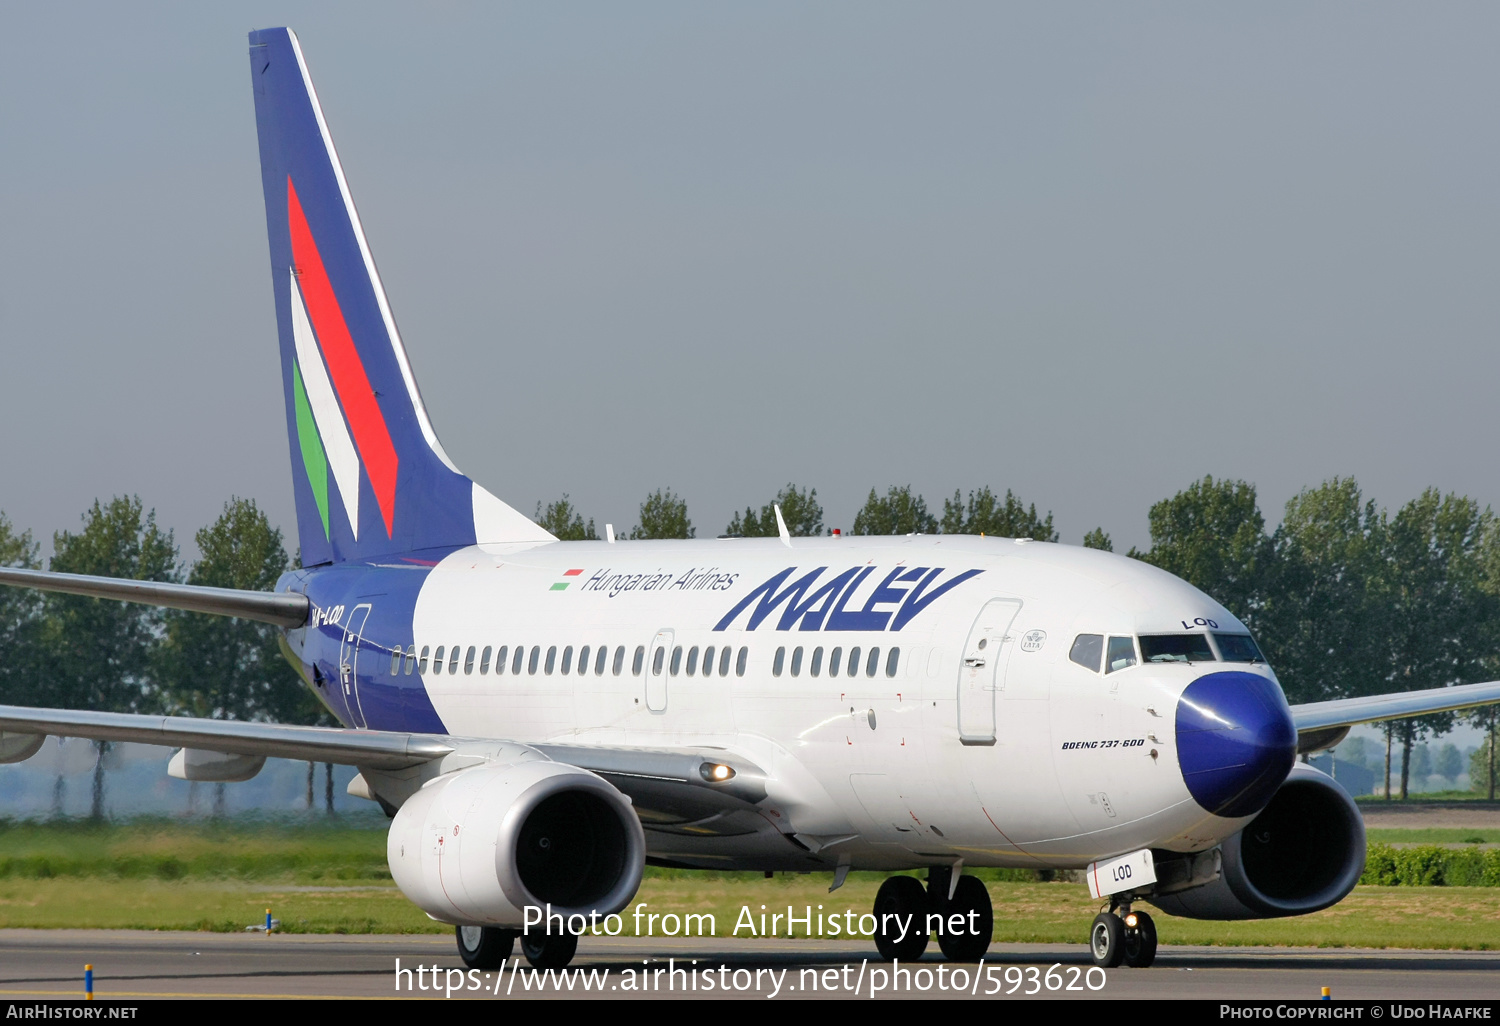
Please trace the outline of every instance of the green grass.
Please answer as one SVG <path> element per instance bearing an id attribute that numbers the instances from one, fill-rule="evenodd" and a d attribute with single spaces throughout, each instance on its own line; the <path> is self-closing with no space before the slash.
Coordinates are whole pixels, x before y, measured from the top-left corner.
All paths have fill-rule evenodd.
<path id="1" fill-rule="evenodd" d="M 1388 800 L 1383 795 L 1375 794 L 1355 796 L 1354 800 L 1361 806 L 1370 806 L 1375 807 L 1387 805 L 1397 807 L 1416 804 L 1441 804 L 1483 802 L 1490 802 L 1486 793 L 1463 790 L 1445 790 L 1434 792 L 1412 793 L 1407 799 L 1403 800 L 1395 796 Z M 1393 792 L 1395 792 L 1398 781 L 1393 781 Z"/>
<path id="2" fill-rule="evenodd" d="M 384 832 L 326 821 L 233 821 L 198 823 L 146 819 L 125 824 L 0 822 L 0 927 L 239 931 L 262 920 L 269 905 L 287 932 L 447 934 L 452 928 L 431 921 L 392 886 L 385 863 Z M 1317 914 L 1281 920 L 1223 923 L 1156 917 L 1163 943 L 1500 949 L 1500 887 L 1361 886 L 1340 904 Z M 811 905 L 815 913 L 868 912 L 884 874 L 852 873 L 842 889 L 829 894 L 829 874 L 779 875 L 769 881 L 755 873 L 709 873 L 648 869 L 636 902 L 646 902 L 648 912 L 713 913 L 720 938 L 730 936 L 744 906 L 758 919 L 763 903 L 768 913 Z M 997 941 L 1079 943 L 1099 906 L 1080 884 L 1036 882 L 1028 871 L 979 870 L 995 902 Z M 634 931 L 627 911 L 625 933 Z"/>
<path id="3" fill-rule="evenodd" d="M 1367 840 L 1371 843 L 1400 844 L 1475 844 L 1500 843 L 1500 829 L 1467 827 L 1460 828 L 1366 828 Z"/>
<path id="4" fill-rule="evenodd" d="M 78 877 L 130 880 L 271 880 L 303 884 L 346 882 L 389 882 L 384 830 L 352 829 L 336 820 L 264 820 L 244 819 L 183 823 L 167 819 L 143 819 L 120 824 L 67 821 L 52 823 L 0 821 L 0 880 Z"/>
<path id="5" fill-rule="evenodd" d="M 0 927 L 239 931 L 262 920 L 268 906 L 281 921 L 283 932 L 306 933 L 448 934 L 452 928 L 431 921 L 390 886 L 305 890 L 271 884 L 184 881 L 56 878 L 0 881 Z M 1336 907 L 1308 916 L 1280 920 L 1220 923 L 1156 916 L 1162 943 L 1175 944 L 1500 949 L 1500 888 L 1426 888 L 1361 886 Z M 713 913 L 717 937 L 730 938 L 745 906 L 757 920 L 765 904 L 767 913 L 823 905 L 822 913 L 869 912 L 880 877 L 850 880 L 839 892 L 827 893 L 828 875 L 728 879 L 729 874 L 706 874 L 699 878 L 646 878 L 635 901 L 647 903 L 647 913 Z M 1077 883 L 990 883 L 996 916 L 996 941 L 1081 943 L 1098 905 Z M 635 933 L 628 909 L 624 921 L 626 935 Z"/>

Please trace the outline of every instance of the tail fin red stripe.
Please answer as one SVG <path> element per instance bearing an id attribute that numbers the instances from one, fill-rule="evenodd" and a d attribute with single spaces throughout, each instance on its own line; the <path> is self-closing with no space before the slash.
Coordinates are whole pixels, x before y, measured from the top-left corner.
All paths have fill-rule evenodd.
<path id="1" fill-rule="evenodd" d="M 288 217 L 293 255 L 302 294 L 327 367 L 384 520 L 388 537 L 392 535 L 398 464 L 398 457 L 383 415 L 340 308 L 290 177 L 287 184 Z"/>

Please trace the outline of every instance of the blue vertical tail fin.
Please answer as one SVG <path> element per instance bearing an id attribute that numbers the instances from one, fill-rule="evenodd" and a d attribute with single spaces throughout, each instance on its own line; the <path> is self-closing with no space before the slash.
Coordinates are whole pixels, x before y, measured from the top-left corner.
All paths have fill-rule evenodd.
<path id="1" fill-rule="evenodd" d="M 484 542 L 554 541 L 553 536 L 462 474 L 446 455 L 432 428 L 398 332 L 296 36 L 284 27 L 250 33 L 250 56 L 301 553 L 304 566 L 373 558 L 404 552 Z"/>

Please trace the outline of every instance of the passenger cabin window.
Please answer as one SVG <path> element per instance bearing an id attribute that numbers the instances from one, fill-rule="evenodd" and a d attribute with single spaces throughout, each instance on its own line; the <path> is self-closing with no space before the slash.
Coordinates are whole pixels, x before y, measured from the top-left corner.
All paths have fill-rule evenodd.
<path id="1" fill-rule="evenodd" d="M 603 676 L 605 673 L 606 664 L 609 652 L 608 646 L 600 645 L 597 650 L 594 672 L 595 676 Z M 621 648 L 616 661 L 615 672 L 618 676 L 620 664 L 623 658 L 623 648 Z"/>
<path id="2" fill-rule="evenodd" d="M 708 646 L 704 651 L 703 657 L 702 672 L 702 676 L 712 676 L 715 650 L 715 646 Z"/>
<path id="3" fill-rule="evenodd" d="M 445 646 L 438 646 L 434 655 L 432 667 L 434 674 L 441 674 L 444 661 Z"/>
<path id="4" fill-rule="evenodd" d="M 579 675 L 586 675 L 588 671 L 589 658 L 591 651 L 591 647 L 586 645 L 580 651 L 578 659 L 578 671 Z"/>
<path id="5" fill-rule="evenodd" d="M 722 677 L 727 677 L 729 674 L 729 669 L 732 655 L 732 651 L 730 647 L 726 645 L 721 650 L 720 660 L 718 674 Z M 741 669 L 741 675 L 743 675 L 743 669 Z"/>
<path id="6" fill-rule="evenodd" d="M 1165 635 L 1143 635 L 1139 638 L 1142 660 L 1147 663 L 1167 663 L 1172 662 L 1191 663 L 1216 661 L 1206 634 L 1169 634 Z"/>
<path id="7" fill-rule="evenodd" d="M 802 666 L 804 650 L 802 646 L 798 646 L 793 651 L 791 663 L 791 674 L 794 678 L 800 676 Z"/>
<path id="8" fill-rule="evenodd" d="M 834 647 L 830 653 L 829 664 L 829 676 L 833 677 L 839 674 L 841 663 L 842 647 Z"/>
<path id="9" fill-rule="evenodd" d="M 493 646 L 485 646 L 482 651 L 479 672 L 483 675 L 488 675 L 493 650 Z"/>
<path id="10" fill-rule="evenodd" d="M 1264 658 L 1250 635 L 1214 633 L 1213 637 L 1222 659 L 1227 662 L 1265 662 Z"/>
<path id="11" fill-rule="evenodd" d="M 399 647 L 392 651 L 390 669 L 390 676 L 396 676 L 399 674 L 402 652 Z"/>
<path id="12" fill-rule="evenodd" d="M 525 650 L 524 646 L 516 646 L 511 667 L 511 671 L 513 675 L 520 675 Z"/>
<path id="13" fill-rule="evenodd" d="M 698 646 L 694 646 L 689 649 L 686 671 L 687 676 L 692 676 L 696 673 L 699 654 L 700 650 Z"/>
<path id="14" fill-rule="evenodd" d="M 415 646 L 409 646 L 406 652 L 404 668 L 404 675 L 411 676 L 415 670 L 417 663 L 417 651 Z"/>
<path id="15" fill-rule="evenodd" d="M 561 673 L 564 675 L 570 674 L 572 667 L 573 651 L 573 646 L 565 646 L 561 667 Z M 549 660 L 549 673 L 550 671 L 550 658 Z"/>
<path id="16" fill-rule="evenodd" d="M 810 668 L 810 674 L 814 677 L 820 676 L 824 654 L 823 647 L 818 647 L 813 650 Z"/>
<path id="17" fill-rule="evenodd" d="M 418 672 L 422 674 L 426 674 L 428 670 L 428 664 L 430 647 L 424 645 L 421 650 L 418 662 Z"/>
<path id="18" fill-rule="evenodd" d="M 1136 664 L 1136 656 L 1132 637 L 1112 637 L 1108 641 L 1106 673 L 1114 672 Z"/>
<path id="19" fill-rule="evenodd" d="M 889 652 L 886 665 L 886 676 L 893 679 L 897 674 L 900 652 L 899 648 L 892 648 Z"/>
<path id="20" fill-rule="evenodd" d="M 528 662 L 528 674 L 535 675 L 538 669 L 540 657 L 540 646 L 532 646 Z"/>
<path id="21" fill-rule="evenodd" d="M 1092 634 L 1081 634 L 1076 637 L 1069 654 L 1070 660 L 1079 665 L 1086 668 L 1095 673 L 1099 673 L 1104 647 L 1104 639 L 1102 635 Z"/>
<path id="22" fill-rule="evenodd" d="M 622 673 L 625 650 L 624 646 L 618 646 L 615 653 L 612 669 L 613 675 L 618 676 Z M 634 673 L 639 674 L 638 666 Z"/>
<path id="23" fill-rule="evenodd" d="M 670 671 L 672 676 L 678 675 L 681 668 L 683 650 L 683 646 L 675 646 L 672 654 Z"/>
<path id="24" fill-rule="evenodd" d="M 874 677 L 879 663 L 880 648 L 876 647 L 872 647 L 869 652 L 866 667 L 865 675 L 868 677 Z"/>
<path id="25" fill-rule="evenodd" d="M 861 649 L 858 645 L 850 648 L 847 670 L 848 677 L 855 677 L 858 673 Z"/>
<path id="26" fill-rule="evenodd" d="M 780 677 L 782 673 L 783 669 L 786 651 L 784 647 L 779 647 L 776 651 L 773 660 L 772 672 L 774 677 Z"/>
<path id="27" fill-rule="evenodd" d="M 451 647 L 450 652 L 450 660 L 448 666 L 448 674 L 457 674 L 461 654 L 460 647 L 456 645 Z M 472 648 L 471 650 L 471 659 L 472 657 Z"/>
<path id="28" fill-rule="evenodd" d="M 469 646 L 466 651 L 464 663 L 464 673 L 467 675 L 472 675 L 475 666 L 476 650 L 476 646 Z"/>
<path id="29" fill-rule="evenodd" d="M 738 652 L 736 662 L 736 676 L 741 677 L 745 675 L 747 667 L 748 648 L 745 646 L 741 646 Z"/>
<path id="30" fill-rule="evenodd" d="M 546 656 L 544 671 L 546 675 L 551 675 L 554 671 L 556 663 L 557 651 L 557 646 L 549 646 Z"/>
<path id="31" fill-rule="evenodd" d="M 645 654 L 645 646 L 641 645 L 636 648 L 633 658 L 632 665 L 632 675 L 637 676 L 641 676 L 643 667 Z M 656 672 L 659 672 L 659 665 Z"/>
<path id="32" fill-rule="evenodd" d="M 661 675 L 665 662 L 666 648 L 659 648 L 654 652 L 652 667 L 652 675 L 657 676 Z"/>
<path id="33" fill-rule="evenodd" d="M 498 675 L 504 674 L 509 653 L 509 646 L 501 646 L 496 654 L 495 665 L 495 673 Z"/>

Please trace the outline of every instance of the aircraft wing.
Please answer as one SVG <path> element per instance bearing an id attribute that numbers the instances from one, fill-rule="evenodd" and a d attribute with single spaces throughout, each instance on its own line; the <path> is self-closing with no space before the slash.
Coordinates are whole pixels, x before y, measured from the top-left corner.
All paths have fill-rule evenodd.
<path id="1" fill-rule="evenodd" d="M 0 759 L 30 756 L 44 735 L 156 745 L 235 755 L 274 757 L 357 766 L 362 769 L 396 771 L 450 756 L 493 751 L 497 740 L 439 735 L 120 713 L 0 706 Z M 553 761 L 598 773 L 632 798 L 643 818 L 671 821 L 695 820 L 753 806 L 766 797 L 765 775 L 758 765 L 721 749 L 669 748 L 636 748 L 538 743 L 524 746 Z"/>
<path id="2" fill-rule="evenodd" d="M 263 756 L 361 766 L 389 770 L 404 769 L 455 752 L 453 740 L 439 735 L 357 730 L 351 729 L 89 711 L 0 706 L 0 733 L 26 735 L 50 735 L 188 748 L 238 755 Z"/>
<path id="3" fill-rule="evenodd" d="M 1293 720 L 1299 735 L 1298 754 L 1331 748 L 1343 739 L 1353 725 L 1469 708 L 1500 702 L 1500 682 L 1487 682 L 1441 688 L 1335 700 L 1291 706 Z"/>

